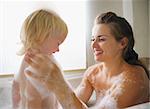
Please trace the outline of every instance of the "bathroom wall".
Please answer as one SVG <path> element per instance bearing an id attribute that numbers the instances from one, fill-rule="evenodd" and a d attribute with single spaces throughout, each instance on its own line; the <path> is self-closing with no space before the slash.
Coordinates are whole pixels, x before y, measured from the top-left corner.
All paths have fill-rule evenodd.
<path id="1" fill-rule="evenodd" d="M 133 0 L 133 28 L 135 35 L 134 33 L 135 37 L 135 48 L 136 50 L 139 54 L 139 56 L 144 57 L 142 56 L 147 57 L 149 54 L 148 55 L 149 51 L 150 50 L 148 45 L 149 41 L 149 36 L 150 38 L 149 31 L 149 15 L 148 10 L 150 5 L 148 3 L 149 0 Z"/>
<path id="2" fill-rule="evenodd" d="M 149 56 L 150 58 L 150 51 L 149 47 L 150 37 L 150 31 L 149 27 L 150 23 L 149 24 L 150 6 L 150 0 L 89 0 L 89 2 L 87 4 L 87 26 L 86 37 L 87 45 L 86 49 L 87 53 L 87 66 L 89 66 L 95 63 L 94 59 L 93 58 L 93 54 L 90 46 L 91 32 L 93 24 L 94 19 L 98 13 L 99 14 L 100 14 L 104 12 L 111 11 L 112 11 L 119 15 L 124 17 L 128 20 L 131 25 L 133 29 L 135 40 L 135 49 L 139 55 L 141 57 L 145 57 Z"/>
<path id="3" fill-rule="evenodd" d="M 149 33 L 148 40 L 149 40 L 148 44 L 148 48 L 149 48 L 150 44 L 149 45 L 150 41 L 150 0 L 147 1 L 149 1 L 148 5 L 149 9 L 148 13 L 149 17 L 148 15 L 149 19 L 149 23 L 148 21 L 149 29 L 148 28 Z M 150 49 L 148 49 L 149 52 L 149 58 L 150 56 Z"/>
<path id="4" fill-rule="evenodd" d="M 86 14 L 87 18 L 86 16 L 87 23 L 86 34 L 87 47 L 86 45 L 87 52 L 86 55 L 87 53 L 86 57 L 87 61 L 87 66 L 89 66 L 95 63 L 94 58 L 93 60 L 93 55 L 90 44 L 91 42 L 90 43 L 91 35 L 92 35 L 91 32 L 93 24 L 93 22 L 95 18 L 97 15 L 108 11 L 112 11 L 121 16 L 123 15 L 123 9 L 122 0 L 89 0 L 87 4 L 87 16 Z"/>

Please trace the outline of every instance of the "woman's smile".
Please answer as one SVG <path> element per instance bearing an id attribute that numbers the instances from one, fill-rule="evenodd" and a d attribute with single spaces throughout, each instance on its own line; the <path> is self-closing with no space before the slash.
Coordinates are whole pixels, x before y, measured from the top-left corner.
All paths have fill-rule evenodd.
<path id="1" fill-rule="evenodd" d="M 94 50 L 94 55 L 97 56 L 101 55 L 103 52 L 102 50 Z"/>

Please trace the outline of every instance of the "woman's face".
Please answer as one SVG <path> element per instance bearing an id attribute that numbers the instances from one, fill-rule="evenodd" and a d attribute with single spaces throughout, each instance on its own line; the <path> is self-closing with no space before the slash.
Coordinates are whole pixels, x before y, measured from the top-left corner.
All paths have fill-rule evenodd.
<path id="1" fill-rule="evenodd" d="M 40 51 L 46 54 L 47 54 L 51 55 L 52 53 L 59 52 L 59 45 L 65 40 L 66 36 L 67 35 L 59 35 L 61 36 L 57 36 L 51 37 L 51 36 L 46 39 L 42 44 L 40 48 Z"/>
<path id="2" fill-rule="evenodd" d="M 96 61 L 109 61 L 113 59 L 118 56 L 121 56 L 122 50 L 123 49 L 120 42 L 117 42 L 115 38 L 111 32 L 110 27 L 109 29 L 109 25 L 105 24 L 97 24 L 95 25 L 94 26 L 92 32 L 92 37 L 94 37 L 90 40 L 92 40 L 91 45 L 94 52 L 94 57 Z"/>

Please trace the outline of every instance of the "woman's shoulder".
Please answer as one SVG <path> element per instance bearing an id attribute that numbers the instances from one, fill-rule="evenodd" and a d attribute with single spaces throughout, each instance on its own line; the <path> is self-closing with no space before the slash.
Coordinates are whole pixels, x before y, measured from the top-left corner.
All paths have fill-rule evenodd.
<path id="1" fill-rule="evenodd" d="M 131 84 L 129 83 L 134 84 L 134 86 L 147 85 L 149 81 L 149 80 L 143 67 L 136 65 L 127 65 L 123 73 L 124 77 L 126 82 L 124 83 L 129 84 Z"/>
<path id="2" fill-rule="evenodd" d="M 147 75 L 146 74 L 146 73 L 143 67 L 138 65 L 128 65 L 130 64 L 126 65 L 124 72 L 125 75 L 126 73 L 126 77 L 131 78 L 140 78 Z"/>
<path id="3" fill-rule="evenodd" d="M 121 85 L 123 92 L 121 96 L 119 97 L 120 103 L 125 105 L 126 103 L 131 105 L 143 102 L 146 100 L 147 100 L 149 93 L 149 82 L 148 78 L 145 77 L 147 76 L 143 68 L 139 66 L 134 65 L 130 65 L 126 67 L 123 73 L 123 79 L 121 83 Z"/>
<path id="4" fill-rule="evenodd" d="M 93 75 L 95 75 L 99 72 L 101 71 L 101 65 L 99 64 L 95 64 L 89 67 L 88 68 L 85 73 L 85 75 L 89 77 Z"/>

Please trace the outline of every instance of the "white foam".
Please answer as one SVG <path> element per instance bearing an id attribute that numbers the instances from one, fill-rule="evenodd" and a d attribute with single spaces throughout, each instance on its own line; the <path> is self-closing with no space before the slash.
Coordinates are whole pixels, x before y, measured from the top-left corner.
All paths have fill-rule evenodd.
<path id="1" fill-rule="evenodd" d="M 37 74 L 37 71 L 33 68 L 30 66 L 26 68 L 25 71 L 25 75 L 28 81 L 30 81 L 30 82 L 36 89 L 40 94 L 42 98 L 43 99 L 47 97 L 48 95 L 49 97 L 49 91 L 48 90 L 44 85 L 44 84 L 31 77 L 27 74 L 27 70 L 33 72 L 31 73 Z M 33 99 L 32 98 L 31 95 L 29 98 Z M 27 93 L 26 96 L 28 97 Z"/>
<path id="2" fill-rule="evenodd" d="M 118 109 L 117 104 L 117 100 L 118 96 L 122 94 L 123 90 L 123 89 L 121 85 L 123 83 L 124 79 L 123 75 L 121 73 L 120 75 L 112 78 L 111 81 L 113 84 L 110 89 L 106 91 L 104 98 L 99 102 L 101 103 L 97 102 L 98 103 L 100 104 L 97 106 L 98 108 L 113 109 Z"/>
<path id="3" fill-rule="evenodd" d="M 104 109 L 102 108 L 107 109 L 117 109 L 117 102 L 116 101 L 112 96 L 108 95 L 104 97 L 98 106 L 98 108 L 101 108 Z"/>
<path id="4" fill-rule="evenodd" d="M 49 96 L 50 96 L 51 93 L 50 93 L 48 89 L 44 84 L 45 83 L 40 82 L 37 80 L 33 78 L 27 74 L 27 71 L 29 71 L 38 76 L 42 75 L 37 71 L 37 70 L 30 66 L 29 66 L 24 70 L 25 74 L 25 75 L 28 81 L 30 81 L 30 82 L 36 89 L 40 94 L 42 98 L 43 99 Z M 53 61 L 56 65 L 57 63 L 54 57 L 53 56 L 52 54 L 50 57 L 51 61 Z M 26 96 L 28 96 L 27 93 Z M 29 98 L 32 99 L 32 97 Z M 47 79 L 46 77 L 45 79 Z"/>

